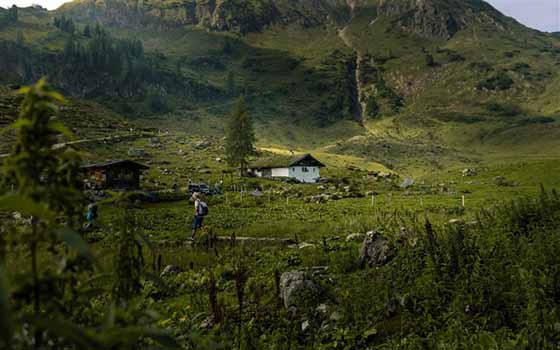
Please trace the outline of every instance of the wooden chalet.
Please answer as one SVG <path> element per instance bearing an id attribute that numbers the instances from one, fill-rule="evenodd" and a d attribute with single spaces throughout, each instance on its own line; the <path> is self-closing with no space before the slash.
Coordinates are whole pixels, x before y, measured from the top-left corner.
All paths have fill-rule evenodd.
<path id="1" fill-rule="evenodd" d="M 82 167 L 85 177 L 86 182 L 91 186 L 98 189 L 131 190 L 136 190 L 140 188 L 140 178 L 141 172 L 150 168 L 146 166 L 130 160 L 116 160 L 100 163 L 87 165 Z"/>

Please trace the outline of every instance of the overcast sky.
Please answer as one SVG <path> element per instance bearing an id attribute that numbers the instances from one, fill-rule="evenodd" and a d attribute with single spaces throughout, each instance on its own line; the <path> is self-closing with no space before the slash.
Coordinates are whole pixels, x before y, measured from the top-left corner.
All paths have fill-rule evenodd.
<path id="1" fill-rule="evenodd" d="M 560 31 L 560 0 L 486 0 L 507 15 L 515 18 L 522 23 L 528 26 L 544 31 Z M 0 6 L 6 8 L 15 4 L 21 7 L 30 5 L 36 3 L 50 9 L 54 9 L 61 5 L 66 0 L 0 0 Z"/>

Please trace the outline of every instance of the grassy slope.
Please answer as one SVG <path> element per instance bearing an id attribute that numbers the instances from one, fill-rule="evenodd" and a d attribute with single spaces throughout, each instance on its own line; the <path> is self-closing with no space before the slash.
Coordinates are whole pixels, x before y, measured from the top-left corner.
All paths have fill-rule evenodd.
<path id="1" fill-rule="evenodd" d="M 123 118 L 105 107 L 93 102 L 74 99 L 69 99 L 66 105 L 61 106 L 59 117 L 64 124 L 73 131 L 77 140 L 103 137 L 128 133 L 131 128 L 138 128 L 135 124 Z M 0 142 L 0 153 L 4 153 L 9 151 L 13 141 L 12 135 L 6 131 L 7 126 L 13 122 L 19 113 L 19 108 L 17 107 L 21 101 L 21 97 L 17 95 L 17 91 L 11 89 L 0 85 L 0 129 L 3 133 Z"/>

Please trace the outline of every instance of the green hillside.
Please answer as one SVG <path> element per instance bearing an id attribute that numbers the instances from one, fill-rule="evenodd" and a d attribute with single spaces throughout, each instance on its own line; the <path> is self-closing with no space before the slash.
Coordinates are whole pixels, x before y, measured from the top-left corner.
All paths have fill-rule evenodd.
<path id="1" fill-rule="evenodd" d="M 66 94 L 95 100 L 122 114 L 141 119 L 148 125 L 158 124 L 204 134 L 221 134 L 222 117 L 228 113 L 235 97 L 245 94 L 258 126 L 259 144 L 269 146 L 345 154 L 383 163 L 397 168 L 434 166 L 477 161 L 490 155 L 520 154 L 532 156 L 545 151 L 555 157 L 559 133 L 557 87 L 560 83 L 556 70 L 560 49 L 560 40 L 554 35 L 531 30 L 504 16 L 483 1 L 428 0 L 420 2 L 403 0 L 385 1 L 370 0 L 356 1 L 321 0 L 316 2 L 269 0 L 239 1 L 138 1 L 73 1 L 52 12 L 35 8 L 19 9 L 19 21 L 6 23 L 0 31 L 0 43 L 9 54 L 0 58 L 3 83 L 28 83 L 45 74 Z M 71 26 L 60 25 L 61 20 L 71 22 Z"/>

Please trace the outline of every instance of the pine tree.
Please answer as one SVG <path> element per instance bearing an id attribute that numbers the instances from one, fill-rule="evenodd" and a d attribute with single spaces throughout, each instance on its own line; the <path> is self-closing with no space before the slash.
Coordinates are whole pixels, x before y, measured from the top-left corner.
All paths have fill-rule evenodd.
<path id="1" fill-rule="evenodd" d="M 255 137 L 252 120 L 248 112 L 244 98 L 240 97 L 238 100 L 227 125 L 225 147 L 227 161 L 230 166 L 239 168 L 241 176 L 245 175 L 248 164 L 247 158 L 255 153 L 254 142 L 255 144 Z"/>
<path id="2" fill-rule="evenodd" d="M 18 21 L 18 7 L 15 5 L 13 5 L 8 11 L 8 19 L 10 22 L 14 22 L 14 23 Z"/>
<path id="3" fill-rule="evenodd" d="M 89 25 L 84 26 L 83 35 L 88 38 L 92 37 L 91 36 L 91 30 Z"/>

